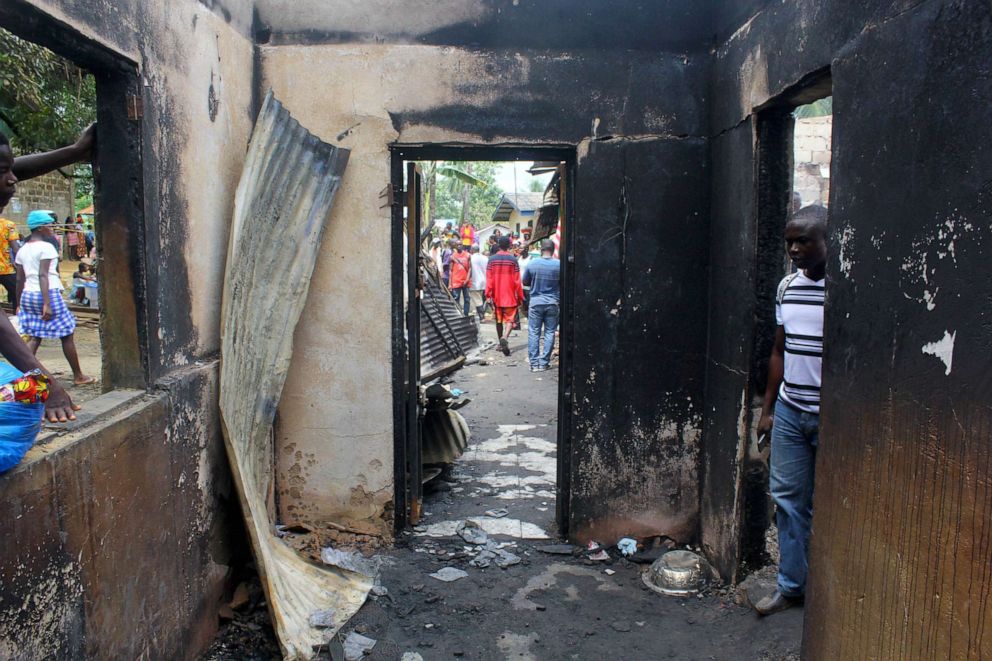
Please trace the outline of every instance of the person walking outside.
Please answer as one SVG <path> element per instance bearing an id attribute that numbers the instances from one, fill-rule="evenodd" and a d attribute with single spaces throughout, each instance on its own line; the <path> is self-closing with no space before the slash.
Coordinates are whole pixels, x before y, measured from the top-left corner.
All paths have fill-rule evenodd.
<path id="1" fill-rule="evenodd" d="M 12 261 L 21 245 L 21 238 L 15 223 L 5 218 L 0 218 L 0 284 L 6 290 L 9 303 L 15 308 L 17 307 L 16 288 L 16 270 Z"/>
<path id="2" fill-rule="evenodd" d="M 508 339 L 513 329 L 514 320 L 518 307 L 523 302 L 523 290 L 518 262 L 510 251 L 510 237 L 501 235 L 498 240 L 499 251 L 490 257 L 487 265 L 485 299 L 492 301 L 496 323 L 497 336 L 501 350 L 506 356 L 510 355 Z"/>
<path id="3" fill-rule="evenodd" d="M 54 214 L 49 211 L 34 210 L 28 215 L 27 224 L 31 234 L 19 251 L 16 258 L 18 298 L 19 302 L 18 317 L 22 333 L 30 338 L 28 344 L 34 354 L 44 338 L 61 339 L 63 352 L 72 370 L 75 385 L 93 384 L 97 379 L 85 375 L 80 367 L 77 349 L 74 340 L 76 319 L 67 306 L 62 296 L 63 287 L 57 270 L 58 254 L 46 238 L 53 233 Z"/>
<path id="4" fill-rule="evenodd" d="M 453 239 L 444 239 L 443 248 L 441 255 L 442 273 L 442 277 L 444 284 L 450 288 L 450 264 L 454 249 L 457 244 L 457 240 Z"/>
<path id="5" fill-rule="evenodd" d="M 486 287 L 486 271 L 488 263 L 488 258 L 480 252 L 480 248 L 478 244 L 473 244 L 471 248 L 471 270 L 472 270 L 470 291 L 471 299 L 480 323 L 484 320 L 485 312 L 485 299 L 484 295 Z"/>
<path id="6" fill-rule="evenodd" d="M 469 254 L 461 243 L 456 243 L 450 261 L 450 289 L 456 302 L 461 299 L 464 316 L 469 316 L 470 305 L 471 259 Z"/>
<path id="7" fill-rule="evenodd" d="M 776 337 L 768 365 L 768 381 L 757 431 L 759 436 L 771 432 L 770 491 L 775 502 L 780 554 L 776 591 L 753 606 L 760 615 L 768 615 L 800 604 L 804 596 L 808 566 L 808 545 L 811 529 L 821 381 L 825 280 L 827 212 L 823 206 L 812 205 L 799 210 L 788 222 L 784 233 L 788 255 L 799 271 L 784 278 L 779 285 L 776 297 Z"/>
<path id="8" fill-rule="evenodd" d="M 522 283 L 530 287 L 528 318 L 528 354 L 531 372 L 549 370 L 559 319 L 560 289 L 560 261 L 554 258 L 554 243 L 549 239 L 543 239 L 540 244 L 541 256 L 529 260 L 524 270 Z M 543 335 L 544 347 L 542 352 L 540 344 Z"/>

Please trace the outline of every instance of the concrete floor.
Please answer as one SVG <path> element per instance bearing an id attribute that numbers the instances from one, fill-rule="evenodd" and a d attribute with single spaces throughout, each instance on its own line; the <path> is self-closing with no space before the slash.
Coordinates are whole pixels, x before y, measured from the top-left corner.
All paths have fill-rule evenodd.
<path id="1" fill-rule="evenodd" d="M 386 553 L 380 581 L 389 594 L 372 597 L 342 631 L 342 636 L 353 630 L 378 641 L 367 659 L 400 660 L 464 658 L 489 660 L 626 659 L 798 659 L 802 627 L 801 608 L 761 620 L 743 602 L 741 590 L 717 589 L 693 598 L 663 597 L 643 587 L 640 576 L 643 566 L 626 561 L 593 562 L 580 556 L 545 554 L 537 547 L 557 542 L 554 520 L 557 372 L 532 373 L 528 370 L 525 333 L 516 333 L 511 341 L 512 355 L 507 357 L 492 349 L 482 355 L 489 364 L 468 366 L 451 376 L 450 385 L 464 391 L 473 401 L 461 410 L 473 431 L 468 449 L 454 468 L 453 481 L 425 496 L 423 520 Z M 471 517 L 504 549 L 522 560 L 506 569 L 473 567 L 470 563 L 476 551 L 454 533 L 457 523 Z M 248 643 L 260 633 L 242 627 L 224 643 L 228 652 L 216 647 L 207 658 L 272 658 L 272 640 Z M 455 582 L 442 582 L 429 575 L 446 566 L 469 573 Z M 768 567 L 754 589 L 768 590 L 773 572 Z M 492 323 L 483 326 L 483 342 L 496 338 Z M 485 515 L 486 510 L 506 509 L 509 513 L 500 519 Z"/>

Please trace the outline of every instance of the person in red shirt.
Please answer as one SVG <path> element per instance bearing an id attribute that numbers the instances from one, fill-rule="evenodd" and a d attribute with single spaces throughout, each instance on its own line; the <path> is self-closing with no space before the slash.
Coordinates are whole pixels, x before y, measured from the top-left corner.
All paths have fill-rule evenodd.
<path id="1" fill-rule="evenodd" d="M 492 301 L 494 309 L 497 333 L 501 349 L 504 355 L 510 355 L 508 340 L 517 311 L 518 306 L 522 303 L 524 296 L 519 265 L 514 255 L 509 252 L 510 238 L 502 235 L 498 240 L 499 251 L 490 257 L 486 271 L 486 281 L 485 298 Z"/>
<path id="2" fill-rule="evenodd" d="M 470 308 L 471 262 L 471 256 L 462 244 L 453 242 L 454 251 L 450 258 L 450 273 L 449 288 L 456 303 L 461 297 L 464 315 L 468 316 Z"/>

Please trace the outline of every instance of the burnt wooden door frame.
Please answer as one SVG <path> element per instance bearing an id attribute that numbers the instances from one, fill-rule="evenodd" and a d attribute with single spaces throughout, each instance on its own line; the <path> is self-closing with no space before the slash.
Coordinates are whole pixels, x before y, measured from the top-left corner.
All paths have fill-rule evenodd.
<path id="1" fill-rule="evenodd" d="M 573 247 L 574 240 L 569 229 L 573 224 L 576 147 L 572 145 L 533 146 L 529 145 L 395 144 L 390 146 L 391 250 L 391 296 L 394 444 L 394 528 L 397 533 L 415 523 L 419 515 L 412 494 L 421 494 L 419 465 L 412 471 L 406 469 L 415 451 L 419 463 L 420 437 L 419 411 L 416 417 L 411 415 L 412 403 L 420 394 L 409 390 L 409 384 L 419 382 L 419 351 L 407 351 L 406 338 L 413 320 L 419 337 L 419 298 L 410 297 L 410 309 L 404 312 L 404 294 L 410 296 L 411 285 L 420 276 L 415 260 L 407 266 L 417 275 L 410 280 L 404 293 L 404 240 L 407 233 L 419 242 L 420 230 L 419 217 L 415 219 L 415 234 L 410 227 L 404 228 L 404 211 L 407 205 L 407 191 L 404 186 L 404 164 L 408 161 L 557 161 L 564 164 L 561 203 L 565 205 L 565 225 L 559 252 L 562 264 L 559 348 L 559 388 L 558 393 L 556 519 L 560 536 L 568 537 L 571 439 L 568 433 L 572 408 L 572 362 L 573 338 L 572 327 L 574 291 Z M 410 255 L 417 255 L 416 245 L 408 248 Z M 416 196 L 420 208 L 421 193 L 418 189 Z"/>

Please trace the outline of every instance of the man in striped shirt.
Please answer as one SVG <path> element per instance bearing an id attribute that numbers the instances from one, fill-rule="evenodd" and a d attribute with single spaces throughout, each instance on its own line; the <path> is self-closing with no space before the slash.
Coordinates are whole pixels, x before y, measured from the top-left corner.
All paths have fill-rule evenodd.
<path id="1" fill-rule="evenodd" d="M 826 257 L 826 208 L 813 204 L 800 210 L 786 224 L 785 239 L 789 257 L 799 270 L 783 279 L 776 295 L 776 336 L 768 367 L 768 382 L 757 431 L 760 436 L 771 432 L 770 489 L 775 501 L 780 553 L 777 590 L 754 605 L 758 614 L 768 615 L 801 603 L 804 595 L 808 564 L 807 553 L 811 525 L 816 451 L 817 447 L 823 337 L 824 284 Z"/>

